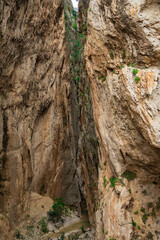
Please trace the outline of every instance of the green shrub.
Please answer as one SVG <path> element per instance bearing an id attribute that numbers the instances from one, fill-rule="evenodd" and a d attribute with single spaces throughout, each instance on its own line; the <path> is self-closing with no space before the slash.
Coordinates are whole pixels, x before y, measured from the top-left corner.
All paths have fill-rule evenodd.
<path id="1" fill-rule="evenodd" d="M 132 224 L 135 228 L 137 224 L 135 224 L 137 223 L 132 220 Z"/>
<path id="2" fill-rule="evenodd" d="M 39 221 L 38 225 L 42 226 L 41 227 L 41 231 L 44 233 L 48 233 L 49 231 L 47 225 L 47 219 L 48 218 L 44 217 Z"/>
<path id="3" fill-rule="evenodd" d="M 61 233 L 61 236 L 56 239 L 59 240 L 64 240 L 65 238 L 65 234 L 63 233 Z"/>
<path id="4" fill-rule="evenodd" d="M 151 214 L 152 217 L 156 217 L 156 213 L 153 207 Z"/>
<path id="5" fill-rule="evenodd" d="M 80 233 L 76 233 L 71 235 L 68 237 L 68 240 L 78 240 L 80 235 L 78 234 Z"/>
<path id="6" fill-rule="evenodd" d="M 81 226 L 82 233 L 85 233 L 86 231 L 84 225 Z"/>
<path id="7" fill-rule="evenodd" d="M 73 29 L 77 30 L 77 23 L 75 22 L 73 23 L 72 24 Z"/>
<path id="8" fill-rule="evenodd" d="M 125 172 L 121 175 L 122 177 L 127 179 L 129 181 L 134 180 L 137 176 L 134 172 L 130 171 L 127 171 Z"/>
<path id="9" fill-rule="evenodd" d="M 141 207 L 140 211 L 144 213 L 145 213 L 145 208 Z"/>
<path id="10" fill-rule="evenodd" d="M 60 220 L 61 220 L 62 215 L 64 215 L 68 213 L 68 210 L 61 198 L 56 198 L 56 199 L 53 203 L 52 210 L 51 210 L 47 212 L 49 217 L 49 221 L 56 222 Z"/>
<path id="11" fill-rule="evenodd" d="M 135 65 L 135 63 L 133 62 L 129 64 L 129 67 L 134 67 Z"/>
<path id="12" fill-rule="evenodd" d="M 16 238 L 19 239 L 24 239 L 23 235 L 21 234 L 19 230 L 16 230 L 15 235 Z"/>
<path id="13" fill-rule="evenodd" d="M 145 224 L 148 218 L 148 216 L 149 215 L 145 214 L 142 216 L 142 220 L 144 224 Z"/>
<path id="14" fill-rule="evenodd" d="M 115 182 L 118 181 L 123 184 L 122 179 L 116 178 L 113 176 L 109 179 L 111 184 L 110 187 L 115 187 Z"/>
<path id="15" fill-rule="evenodd" d="M 140 77 L 136 76 L 135 79 L 135 83 L 136 81 L 137 85 L 140 79 Z"/>
<path id="16" fill-rule="evenodd" d="M 153 239 L 153 235 L 150 231 L 147 236 L 148 239 Z"/>
<path id="17" fill-rule="evenodd" d="M 138 210 L 134 212 L 134 215 L 138 215 Z"/>
<path id="18" fill-rule="evenodd" d="M 138 69 L 133 69 L 133 73 L 135 76 L 138 72 Z"/>
<path id="19" fill-rule="evenodd" d="M 103 178 L 103 184 L 105 188 L 106 188 L 106 187 L 108 183 L 108 182 L 105 176 Z"/>

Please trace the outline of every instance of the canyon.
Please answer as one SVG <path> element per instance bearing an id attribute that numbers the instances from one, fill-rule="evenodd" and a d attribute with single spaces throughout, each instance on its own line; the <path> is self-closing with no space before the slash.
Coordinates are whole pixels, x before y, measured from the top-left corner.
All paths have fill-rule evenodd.
<path id="1" fill-rule="evenodd" d="M 73 223 L 78 225 L 73 230 L 82 229 L 81 235 L 76 238 L 69 236 L 65 239 L 126 240 L 135 240 L 160 239 L 160 84 L 160 0 L 80 0 L 78 13 L 74 10 L 70 0 L 0 0 L 0 132 L 0 240 L 25 239 L 64 239 L 60 231 L 67 227 L 65 220 L 73 227 Z M 71 214 L 64 219 L 64 227 L 58 229 L 49 222 L 47 213 L 57 199 L 62 199 Z M 36 235 L 36 230 L 40 223 L 46 224 L 47 231 Z"/>

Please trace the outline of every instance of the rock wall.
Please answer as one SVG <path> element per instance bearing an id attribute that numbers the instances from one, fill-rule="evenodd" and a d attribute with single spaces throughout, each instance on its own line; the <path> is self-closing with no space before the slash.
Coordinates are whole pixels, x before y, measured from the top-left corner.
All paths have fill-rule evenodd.
<path id="1" fill-rule="evenodd" d="M 64 16 L 64 2 L 60 0 L 56 0 L 52 1 L 48 0 L 36 1 L 27 0 L 21 1 L 5 1 L 1 0 L 0 3 L 0 49 L 0 73 L 1 77 L 0 86 L 0 192 L 0 208 L 2 213 L 11 219 L 12 224 L 16 224 L 24 212 L 29 208 L 30 196 L 31 192 L 36 192 L 42 195 L 48 195 L 53 199 L 57 197 L 62 197 L 67 204 L 79 207 L 81 199 L 76 172 L 77 167 L 75 157 L 76 156 L 75 141 L 76 133 L 73 133 L 74 111 L 72 101 L 72 88 L 70 78 L 70 65 L 67 51 Z"/>
<path id="2" fill-rule="evenodd" d="M 159 182 L 160 164 L 160 110 L 159 106 L 160 98 L 160 65 L 159 22 L 160 6 L 159 1 L 151 1 L 145 0 L 141 1 L 119 0 L 112 1 L 102 0 L 90 0 L 88 19 L 88 35 L 85 50 L 87 71 L 90 78 L 91 96 L 92 94 L 94 116 L 99 144 L 99 156 L 100 158 L 98 187 L 100 198 L 99 209 L 96 213 L 97 225 L 97 239 L 116 239 L 120 240 L 141 239 L 160 239 L 160 186 Z"/>
<path id="3" fill-rule="evenodd" d="M 71 74 L 73 89 L 74 87 L 74 100 L 73 105 L 75 109 L 75 123 L 75 127 L 78 133 L 78 142 L 74 141 L 77 147 L 77 153 L 76 157 L 77 161 L 77 174 L 81 195 L 81 207 L 82 211 L 88 211 L 88 216 L 91 224 L 95 225 L 95 212 L 96 206 L 98 202 L 97 181 L 98 175 L 98 143 L 97 138 L 95 132 L 95 128 L 93 116 L 92 103 L 90 92 L 90 88 L 88 78 L 85 67 L 84 47 L 86 42 L 87 34 L 87 19 L 88 7 L 89 1 L 80 0 L 79 3 L 79 12 L 77 13 L 73 10 L 68 2 L 65 2 L 65 9 L 66 31 L 67 38 L 68 44 L 68 49 L 70 56 L 70 60 L 72 68 Z"/>

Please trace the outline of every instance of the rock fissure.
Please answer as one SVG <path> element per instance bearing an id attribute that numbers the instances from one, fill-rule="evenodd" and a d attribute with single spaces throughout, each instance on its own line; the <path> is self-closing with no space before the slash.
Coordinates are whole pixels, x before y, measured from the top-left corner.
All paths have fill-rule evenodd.
<path id="1" fill-rule="evenodd" d="M 20 1 L 0 0 L 0 157 L 0 239 L 36 239 L 56 239 L 135 240 L 160 239 L 160 186 L 159 182 L 160 170 L 160 118 L 159 103 L 160 89 L 159 85 L 160 75 L 159 21 L 160 9 L 159 1 L 117 0 L 80 0 L 78 12 L 74 9 L 70 0 L 38 0 L 34 1 L 28 0 Z"/>

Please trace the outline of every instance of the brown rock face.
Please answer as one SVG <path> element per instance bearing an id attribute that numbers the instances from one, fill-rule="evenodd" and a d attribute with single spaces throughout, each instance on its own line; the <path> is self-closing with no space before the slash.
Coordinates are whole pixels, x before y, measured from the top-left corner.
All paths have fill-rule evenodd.
<path id="1" fill-rule="evenodd" d="M 0 73 L 1 77 L 0 86 L 0 163 L 0 208 L 15 224 L 19 217 L 28 207 L 31 192 L 34 191 L 43 195 L 48 195 L 53 199 L 61 196 L 67 204 L 78 207 L 80 203 L 80 195 L 76 172 L 76 166 L 75 157 L 76 151 L 74 142 L 75 138 L 73 132 L 73 110 L 71 105 L 72 99 L 72 90 L 70 80 L 70 67 L 66 47 L 66 42 L 64 18 L 64 4 L 62 0 L 48 1 L 35 1 L 0 1 L 1 26 L 0 27 Z"/>
<path id="2" fill-rule="evenodd" d="M 159 1 L 132 1 L 128 0 L 122 1 L 118 0 L 114 1 L 92 0 L 90 2 L 88 21 L 88 33 L 87 42 L 85 50 L 87 68 L 90 79 L 91 93 L 93 101 L 93 109 L 97 133 L 99 140 L 100 161 L 99 176 L 99 183 L 100 205 L 96 215 L 97 217 L 97 239 L 105 239 L 108 237 L 111 239 L 127 240 L 134 239 L 159 239 L 160 231 L 160 214 L 159 205 L 160 187 L 159 182 L 160 164 L 160 113 L 159 109 L 160 95 L 160 87 L 159 83 L 160 75 L 159 21 L 160 7 Z"/>

